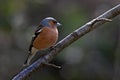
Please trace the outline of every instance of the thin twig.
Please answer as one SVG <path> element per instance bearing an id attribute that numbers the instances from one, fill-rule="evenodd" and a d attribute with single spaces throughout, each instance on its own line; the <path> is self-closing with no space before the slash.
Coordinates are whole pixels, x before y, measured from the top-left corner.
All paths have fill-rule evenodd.
<path id="1" fill-rule="evenodd" d="M 61 66 L 58 66 L 54 64 L 48 63 L 42 63 L 46 66 L 53 67 L 54 68 L 61 69 Z"/>

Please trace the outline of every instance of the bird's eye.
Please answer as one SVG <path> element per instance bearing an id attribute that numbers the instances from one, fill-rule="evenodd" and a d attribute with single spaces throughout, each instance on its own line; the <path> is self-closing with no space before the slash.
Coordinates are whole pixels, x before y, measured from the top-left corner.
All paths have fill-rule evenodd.
<path id="1" fill-rule="evenodd" d="M 55 24 L 57 24 L 57 22 L 55 21 L 51 21 Z"/>

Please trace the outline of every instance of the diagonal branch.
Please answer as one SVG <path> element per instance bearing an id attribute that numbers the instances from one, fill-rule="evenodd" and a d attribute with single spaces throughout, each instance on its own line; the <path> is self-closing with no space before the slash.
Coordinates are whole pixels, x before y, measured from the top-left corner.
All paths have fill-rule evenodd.
<path id="1" fill-rule="evenodd" d="M 26 68 L 15 76 L 12 80 L 17 80 L 26 79 L 29 75 L 30 77 L 31 73 L 35 72 L 38 68 L 40 68 L 44 66 L 44 65 L 42 64 L 47 63 L 53 59 L 57 54 L 65 48 L 77 40 L 89 32 L 93 30 L 103 24 L 109 21 L 111 21 L 110 19 L 114 18 L 115 17 L 120 14 L 120 4 L 118 5 L 113 8 L 109 10 L 103 14 L 99 16 L 95 19 L 94 19 L 91 21 L 87 23 L 78 29 L 74 31 L 62 40 L 57 43 L 50 51 L 45 54 L 47 55 L 45 55 L 33 63 L 33 64 Z"/>

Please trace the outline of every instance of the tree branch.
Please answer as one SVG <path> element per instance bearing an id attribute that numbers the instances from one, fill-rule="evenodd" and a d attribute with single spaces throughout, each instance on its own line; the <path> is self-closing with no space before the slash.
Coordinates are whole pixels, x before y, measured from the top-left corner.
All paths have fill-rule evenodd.
<path id="1" fill-rule="evenodd" d="M 43 67 L 45 62 L 46 63 L 47 63 L 53 59 L 58 53 L 71 44 L 86 34 L 91 31 L 103 24 L 109 21 L 113 18 L 120 14 L 120 4 L 118 5 L 104 13 L 104 14 L 101 15 L 89 22 L 84 25 L 78 29 L 74 31 L 62 40 L 57 43 L 53 48 L 53 49 L 46 53 L 46 55 L 45 55 L 36 61 L 31 65 L 23 70 L 15 76 L 12 80 L 19 80 L 24 79 L 31 75 L 31 73 L 32 73 L 38 69 L 39 68 Z"/>

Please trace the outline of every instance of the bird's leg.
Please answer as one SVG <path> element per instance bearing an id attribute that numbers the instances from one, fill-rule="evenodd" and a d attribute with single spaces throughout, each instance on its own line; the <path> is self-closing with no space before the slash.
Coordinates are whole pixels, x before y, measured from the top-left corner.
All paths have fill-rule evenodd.
<path id="1" fill-rule="evenodd" d="M 49 49 L 50 51 L 54 49 L 54 46 L 51 46 Z"/>

